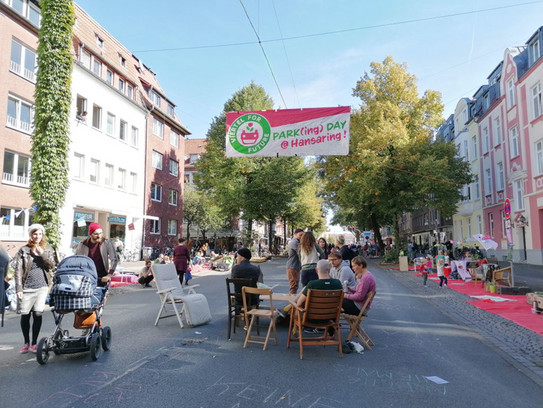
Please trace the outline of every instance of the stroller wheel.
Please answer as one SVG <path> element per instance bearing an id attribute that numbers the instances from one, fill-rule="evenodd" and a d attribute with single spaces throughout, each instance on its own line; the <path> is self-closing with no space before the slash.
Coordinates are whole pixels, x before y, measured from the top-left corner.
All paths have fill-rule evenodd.
<path id="1" fill-rule="evenodd" d="M 94 333 L 91 337 L 90 346 L 91 358 L 94 362 L 95 361 L 100 357 L 102 351 L 101 347 L 101 343 L 100 336 L 98 333 Z"/>
<path id="2" fill-rule="evenodd" d="M 102 347 L 104 351 L 108 351 L 111 347 L 111 328 L 108 326 L 106 326 L 102 328 L 101 333 L 101 341 Z"/>
<path id="3" fill-rule="evenodd" d="M 45 337 L 39 340 L 37 347 L 37 362 L 42 365 L 46 364 L 49 358 L 49 345 L 48 338 Z"/>

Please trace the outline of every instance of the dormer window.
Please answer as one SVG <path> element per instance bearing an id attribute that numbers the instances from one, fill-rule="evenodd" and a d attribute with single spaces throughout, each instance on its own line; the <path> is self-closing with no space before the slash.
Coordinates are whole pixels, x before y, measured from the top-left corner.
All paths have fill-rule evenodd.
<path id="1" fill-rule="evenodd" d="M 534 40 L 529 46 L 529 50 L 530 66 L 532 65 L 540 58 L 541 54 L 540 47 L 540 43 L 539 39 Z"/>
<path id="2" fill-rule="evenodd" d="M 95 36 L 96 40 L 96 45 L 99 47 L 97 48 L 103 49 L 104 45 L 104 41 L 96 34 Z"/>
<path id="3" fill-rule="evenodd" d="M 123 67 L 127 66 L 126 65 L 126 60 L 123 56 L 119 54 L 119 64 Z"/>
<path id="4" fill-rule="evenodd" d="M 149 96 L 152 103 L 157 106 L 160 107 L 161 103 L 161 99 L 160 95 L 156 92 L 152 90 L 149 91 Z"/>

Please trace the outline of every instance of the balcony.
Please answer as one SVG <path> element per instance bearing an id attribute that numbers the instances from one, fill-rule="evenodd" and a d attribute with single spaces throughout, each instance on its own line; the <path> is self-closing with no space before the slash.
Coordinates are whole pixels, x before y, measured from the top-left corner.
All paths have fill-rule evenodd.
<path id="1" fill-rule="evenodd" d="M 14 129 L 19 130 L 25 133 L 32 134 L 34 129 L 33 128 L 33 124 L 29 122 L 19 120 L 16 118 L 12 116 L 8 115 L 7 117 L 7 121 L 6 126 Z"/>
<path id="2" fill-rule="evenodd" d="M 3 172 L 2 177 L 2 183 L 29 188 L 30 184 L 30 177 L 25 175 L 15 175 L 11 173 L 9 173 Z"/>

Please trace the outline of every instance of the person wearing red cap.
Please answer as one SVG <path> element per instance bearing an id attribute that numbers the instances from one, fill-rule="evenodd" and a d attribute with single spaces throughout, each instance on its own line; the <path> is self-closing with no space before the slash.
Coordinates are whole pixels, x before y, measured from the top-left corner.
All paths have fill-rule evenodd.
<path id="1" fill-rule="evenodd" d="M 84 255 L 89 257 L 93 260 L 97 270 L 97 274 L 99 279 L 98 286 L 105 286 L 110 279 L 116 269 L 118 260 L 117 259 L 114 246 L 110 240 L 105 239 L 102 226 L 98 223 L 93 222 L 89 226 L 89 237 L 78 244 L 75 253 L 77 255 Z"/>

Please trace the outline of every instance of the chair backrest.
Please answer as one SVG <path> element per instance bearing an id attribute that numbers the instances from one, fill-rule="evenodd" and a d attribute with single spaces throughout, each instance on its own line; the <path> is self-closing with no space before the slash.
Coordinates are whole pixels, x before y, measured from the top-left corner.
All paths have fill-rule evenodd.
<path id="1" fill-rule="evenodd" d="M 226 278 L 227 294 L 229 298 L 234 295 L 238 295 L 241 300 L 242 288 L 245 286 L 256 288 L 257 286 L 257 278 Z"/>
<path id="2" fill-rule="evenodd" d="M 373 291 L 369 293 L 367 298 L 359 312 L 358 316 L 361 317 L 366 314 L 366 310 L 372 301 L 373 298 L 375 297 L 376 293 L 377 292 Z"/>
<path id="3" fill-rule="evenodd" d="M 305 311 L 302 324 L 310 320 L 326 320 L 339 321 L 344 293 L 342 289 L 336 290 L 322 290 L 312 289 L 308 291 L 305 303 Z"/>
<path id="4" fill-rule="evenodd" d="M 257 295 L 255 296 L 265 295 L 269 296 L 270 311 L 273 311 L 272 289 L 268 288 L 256 288 L 248 286 L 244 286 L 242 289 L 243 306 L 245 310 L 250 310 L 253 305 L 251 301 L 251 295 Z"/>
<path id="5" fill-rule="evenodd" d="M 152 269 L 154 280 L 159 291 L 167 289 L 174 288 L 172 294 L 174 298 L 179 298 L 185 296 L 185 292 L 179 280 L 176 269 L 174 264 L 153 264 Z"/>

